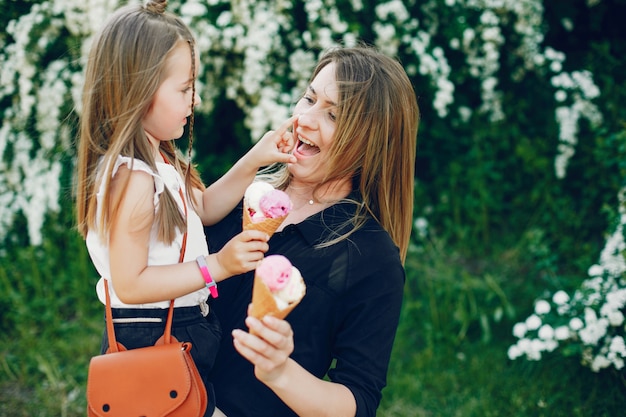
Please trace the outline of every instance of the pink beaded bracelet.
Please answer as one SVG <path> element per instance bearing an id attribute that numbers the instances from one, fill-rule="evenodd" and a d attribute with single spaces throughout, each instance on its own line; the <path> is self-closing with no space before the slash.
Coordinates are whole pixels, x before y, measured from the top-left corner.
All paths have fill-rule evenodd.
<path id="1" fill-rule="evenodd" d="M 216 283 L 211 276 L 204 256 L 199 256 L 196 260 L 197 264 L 206 283 L 206 286 L 209 290 L 213 298 L 217 298 L 218 296 L 217 284 Z"/>

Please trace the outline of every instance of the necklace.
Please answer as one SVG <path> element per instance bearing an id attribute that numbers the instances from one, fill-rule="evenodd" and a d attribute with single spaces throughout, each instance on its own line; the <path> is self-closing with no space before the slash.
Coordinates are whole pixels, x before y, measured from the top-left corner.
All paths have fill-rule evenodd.
<path id="1" fill-rule="evenodd" d="M 310 196 L 310 193 L 298 193 L 299 189 L 298 187 L 290 186 L 290 190 L 292 191 L 291 196 L 293 202 L 295 196 L 300 201 L 304 200 L 305 202 L 301 204 L 299 208 L 300 208 L 307 205 L 311 206 L 315 204 L 316 202 L 314 198 L 313 197 L 306 199 L 301 197 L 301 194 L 309 194 Z M 307 187 L 301 187 L 301 189 L 304 189 L 309 190 L 309 188 Z"/>
<path id="2" fill-rule="evenodd" d="M 297 205 L 294 204 L 292 210 L 295 211 L 299 210 L 305 207 L 310 207 L 314 205 L 315 203 L 316 202 L 313 199 L 305 200 L 306 201 Z"/>

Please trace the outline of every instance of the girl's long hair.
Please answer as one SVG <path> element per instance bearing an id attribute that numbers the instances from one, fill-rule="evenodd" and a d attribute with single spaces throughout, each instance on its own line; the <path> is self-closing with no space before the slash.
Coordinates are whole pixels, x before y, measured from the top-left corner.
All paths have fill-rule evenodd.
<path id="1" fill-rule="evenodd" d="M 364 224 L 368 215 L 376 219 L 389 234 L 399 248 L 402 261 L 406 258 L 413 221 L 414 187 L 414 177 L 419 111 L 413 86 L 400 63 L 370 47 L 364 45 L 353 48 L 337 48 L 326 53 L 320 60 L 311 77 L 311 82 L 326 65 L 334 62 L 336 69 L 335 77 L 339 90 L 338 116 L 335 137 L 329 152 L 329 164 L 325 179 L 317 188 L 329 182 L 350 178 L 354 189 L 359 191 L 364 201 L 357 203 L 356 213 L 351 221 L 352 226 L 348 232 L 321 245 L 326 246 L 347 238 Z M 289 183 L 291 176 L 286 166 L 282 166 L 270 176 L 274 186 L 285 189 Z"/>
<path id="2" fill-rule="evenodd" d="M 143 128 L 142 121 L 149 110 L 154 96 L 166 76 L 166 64 L 171 52 L 181 44 L 189 45 L 195 79 L 194 39 L 188 28 L 180 19 L 165 11 L 167 0 L 148 0 L 145 6 L 132 5 L 121 8 L 111 16 L 93 42 L 86 69 L 78 148 L 77 177 L 77 224 L 79 232 L 85 237 L 89 229 L 96 229 L 103 240 L 108 236 L 112 220 L 116 217 L 121 197 L 113 201 L 109 188 L 114 163 L 119 155 L 143 161 L 156 173 L 157 167 L 153 149 Z M 155 217 L 159 240 L 169 244 L 176 238 L 176 230 L 185 231 L 187 222 L 167 188 L 161 195 Z M 182 174 L 184 174 L 188 195 L 192 187 L 205 189 L 195 168 L 182 157 L 172 141 L 161 141 L 160 146 L 161 154 Z M 101 181 L 105 182 L 101 214 L 97 216 L 96 192 Z M 191 114 L 189 147 L 191 151 L 193 119 Z"/>

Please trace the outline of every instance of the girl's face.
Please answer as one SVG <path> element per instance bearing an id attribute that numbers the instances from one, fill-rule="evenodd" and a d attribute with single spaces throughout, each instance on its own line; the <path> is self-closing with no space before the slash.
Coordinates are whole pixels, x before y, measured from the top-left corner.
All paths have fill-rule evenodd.
<path id="1" fill-rule="evenodd" d="M 289 164 L 289 170 L 296 180 L 313 184 L 319 183 L 326 173 L 327 169 L 328 151 L 334 139 L 336 129 L 338 94 L 338 89 L 335 77 L 335 65 L 331 63 L 323 68 L 312 81 L 305 94 L 297 103 L 293 113 L 298 116 L 293 127 L 296 144 L 293 154 L 298 162 Z"/>
<path id="2" fill-rule="evenodd" d="M 190 46 L 181 42 L 172 52 L 166 63 L 166 77 L 155 94 L 149 110 L 143 120 L 143 126 L 151 143 L 158 149 L 159 141 L 167 141 L 180 138 L 184 131 L 184 127 L 191 112 L 193 78 L 192 73 Z M 200 97 L 196 94 L 194 101 L 194 106 L 200 103 Z M 199 68 L 199 60 L 197 52 L 195 68 Z"/>

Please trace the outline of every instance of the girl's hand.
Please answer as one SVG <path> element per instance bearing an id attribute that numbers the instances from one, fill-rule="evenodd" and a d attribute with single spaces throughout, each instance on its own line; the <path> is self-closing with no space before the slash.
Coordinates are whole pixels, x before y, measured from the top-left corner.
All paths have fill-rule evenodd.
<path id="1" fill-rule="evenodd" d="M 268 241 L 269 237 L 266 233 L 255 230 L 246 230 L 233 237 L 217 254 L 217 260 L 221 268 L 224 270 L 227 277 L 244 273 L 255 269 L 257 262 L 264 258 L 264 254 L 269 248 Z"/>
<path id="2" fill-rule="evenodd" d="M 296 158 L 289 153 L 293 150 L 295 143 L 293 134 L 290 130 L 297 116 L 292 116 L 284 122 L 281 125 L 276 131 L 268 131 L 255 145 L 248 153 L 247 155 L 257 167 L 264 167 L 276 162 L 285 163 L 296 163 Z"/>
<path id="3" fill-rule="evenodd" d="M 246 319 L 246 325 L 255 332 L 255 336 L 240 329 L 235 329 L 232 333 L 236 350 L 254 365 L 255 375 L 259 380 L 267 385 L 275 384 L 285 372 L 289 358 L 294 349 L 293 330 L 288 322 L 269 315 L 260 320 L 248 315 Z"/>

